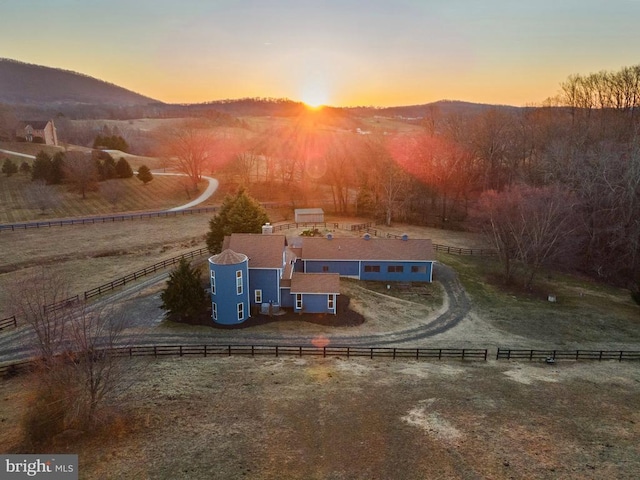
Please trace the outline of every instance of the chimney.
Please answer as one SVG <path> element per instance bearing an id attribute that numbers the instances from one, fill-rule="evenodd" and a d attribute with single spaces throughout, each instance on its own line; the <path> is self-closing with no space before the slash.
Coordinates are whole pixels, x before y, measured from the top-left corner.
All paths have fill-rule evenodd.
<path id="1" fill-rule="evenodd" d="M 269 223 L 267 222 L 266 224 L 262 226 L 262 234 L 265 235 L 269 235 L 273 233 L 273 226 Z"/>

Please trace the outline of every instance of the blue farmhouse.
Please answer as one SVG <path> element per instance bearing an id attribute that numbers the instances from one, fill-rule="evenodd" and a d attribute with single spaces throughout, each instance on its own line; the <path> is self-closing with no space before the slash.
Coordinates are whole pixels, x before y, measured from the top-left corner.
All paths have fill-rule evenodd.
<path id="1" fill-rule="evenodd" d="M 346 237 L 341 239 L 330 234 L 323 238 L 315 237 L 298 237 L 288 243 L 284 235 L 269 234 L 267 229 L 267 234 L 233 234 L 224 240 L 222 252 L 209 258 L 211 285 L 212 317 L 214 322 L 222 324 L 239 324 L 257 312 L 272 313 L 283 307 L 299 313 L 324 313 L 335 314 L 341 276 L 364 280 L 391 282 L 432 282 L 434 258 L 431 239 L 410 239 L 405 235 L 401 239 L 371 238 L 367 233 L 361 238 Z"/>

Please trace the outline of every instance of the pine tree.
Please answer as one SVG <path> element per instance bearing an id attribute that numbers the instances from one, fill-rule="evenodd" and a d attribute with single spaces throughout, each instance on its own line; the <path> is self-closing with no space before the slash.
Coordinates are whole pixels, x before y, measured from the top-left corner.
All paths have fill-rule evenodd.
<path id="1" fill-rule="evenodd" d="M 3 173 L 8 177 L 9 177 L 18 172 L 18 168 L 15 163 L 14 163 L 8 158 L 6 158 L 3 164 L 2 169 L 2 173 Z"/>
<path id="2" fill-rule="evenodd" d="M 263 207 L 254 199 L 248 195 L 244 189 L 240 189 L 235 196 L 226 196 L 218 214 L 210 220 L 209 224 L 210 228 L 206 239 L 209 250 L 215 254 L 221 251 L 222 244 L 224 237 L 234 233 L 260 233 L 263 225 L 269 221 L 268 215 Z"/>
<path id="3" fill-rule="evenodd" d="M 204 313 L 208 302 L 206 293 L 202 285 L 200 272 L 195 268 L 192 268 L 187 260 L 182 259 L 178 265 L 170 275 L 166 288 L 161 294 L 162 308 L 167 311 L 170 317 L 178 321 L 189 322 L 197 319 L 200 315 Z"/>
<path id="4" fill-rule="evenodd" d="M 32 173 L 32 181 L 43 180 L 49 183 L 50 176 L 52 168 L 52 163 L 51 158 L 48 154 L 41 150 L 36 156 L 33 164 Z"/>
<path id="5" fill-rule="evenodd" d="M 121 157 L 116 164 L 115 168 L 116 172 L 118 178 L 129 178 L 133 177 L 133 171 L 130 165 L 125 158 Z"/>
<path id="6" fill-rule="evenodd" d="M 142 165 L 138 170 L 137 178 L 142 181 L 145 185 L 151 181 L 153 180 L 153 175 L 150 170 L 146 165 Z"/>

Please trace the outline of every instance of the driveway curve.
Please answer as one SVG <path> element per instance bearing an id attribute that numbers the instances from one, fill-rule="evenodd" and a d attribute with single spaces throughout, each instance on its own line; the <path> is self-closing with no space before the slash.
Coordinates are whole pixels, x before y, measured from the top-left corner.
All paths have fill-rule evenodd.
<path id="1" fill-rule="evenodd" d="M 193 344 L 270 345 L 311 346 L 317 334 L 308 334 L 268 333 L 252 334 L 250 330 L 225 330 L 213 329 L 206 331 L 196 326 L 193 331 L 172 332 L 156 327 L 165 315 L 160 308 L 160 292 L 144 295 L 144 290 L 155 287 L 168 278 L 169 273 L 162 273 L 110 296 L 100 299 L 96 302 L 98 306 L 109 304 L 116 300 L 136 319 L 130 327 L 135 332 L 124 335 L 121 339 L 121 344 L 129 346 Z M 369 347 L 400 346 L 424 341 L 456 326 L 466 317 L 470 310 L 470 302 L 454 270 L 450 267 L 437 263 L 435 267 L 434 275 L 443 286 L 448 308 L 427 324 L 405 329 L 365 335 L 358 335 L 356 326 L 353 334 L 330 335 L 327 331 L 324 335 L 332 346 L 354 346 Z M 26 326 L 10 332 L 6 332 L 0 335 L 0 363 L 28 359 L 34 354 L 29 338 L 32 334 Z"/>

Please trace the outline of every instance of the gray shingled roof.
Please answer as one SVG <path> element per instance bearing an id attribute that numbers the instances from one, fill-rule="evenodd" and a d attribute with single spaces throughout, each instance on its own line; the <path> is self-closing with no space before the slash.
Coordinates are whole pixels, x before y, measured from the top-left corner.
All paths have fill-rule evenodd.
<path id="1" fill-rule="evenodd" d="M 249 268 L 283 268 L 283 254 L 286 243 L 286 237 L 283 235 L 272 235 L 235 233 L 230 236 L 228 243 L 225 238 L 224 246 L 238 252 L 244 253 L 249 259 Z"/>
<path id="2" fill-rule="evenodd" d="M 294 273 L 291 280 L 291 293 L 323 293 L 332 294 L 339 293 L 340 288 L 340 275 L 336 273 Z"/>
<path id="3" fill-rule="evenodd" d="M 366 260 L 389 261 L 431 261 L 435 260 L 432 243 L 430 239 L 409 239 L 405 240 L 399 239 L 377 238 L 373 237 L 369 239 L 349 237 L 339 238 L 333 237 L 332 239 L 315 237 L 302 238 L 302 251 L 300 257 L 305 260 Z"/>

